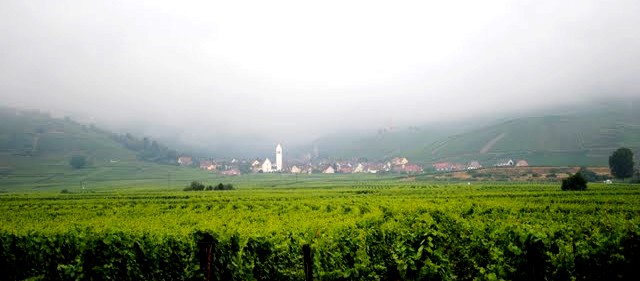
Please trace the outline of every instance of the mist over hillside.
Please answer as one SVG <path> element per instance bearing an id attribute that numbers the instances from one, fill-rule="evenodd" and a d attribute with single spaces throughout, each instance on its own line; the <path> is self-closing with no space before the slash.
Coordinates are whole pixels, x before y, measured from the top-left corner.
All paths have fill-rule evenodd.
<path id="1" fill-rule="evenodd" d="M 119 0 L 107 2 L 63 0 L 64 5 L 49 1 L 6 1 L 0 4 L 0 26 L 0 36 L 6 44 L 0 45 L 0 99 L 5 106 L 38 109 L 62 116 L 73 113 L 72 118 L 84 123 L 94 123 L 116 132 L 136 131 L 138 135 L 153 135 L 165 142 L 208 151 L 214 156 L 250 156 L 268 151 L 275 143 L 286 143 L 288 147 L 305 146 L 334 132 L 365 131 L 376 133 L 378 129 L 435 126 L 457 120 L 477 120 L 481 115 L 507 119 L 525 112 L 560 107 L 570 107 L 594 100 L 639 96 L 640 70 L 634 62 L 640 61 L 640 38 L 637 34 L 639 4 L 635 1 L 618 1 L 614 4 L 601 1 L 488 1 L 437 2 L 409 1 L 395 4 L 373 1 L 298 3 L 294 1 L 273 1 L 262 3 L 191 1 L 187 4 L 165 1 L 142 4 Z"/>
<path id="2" fill-rule="evenodd" d="M 6 44 L 0 45 L 0 99 L 5 106 L 46 111 L 57 117 L 69 116 L 82 124 L 94 124 L 109 131 L 152 137 L 179 151 L 215 158 L 262 158 L 270 155 L 276 143 L 282 143 L 290 157 L 365 158 L 382 159 L 405 154 L 426 164 L 433 161 L 506 156 L 559 150 L 569 151 L 568 143 L 558 146 L 551 140 L 521 148 L 505 145 L 509 142 L 523 143 L 512 136 L 526 134 L 567 139 L 565 128 L 553 125 L 560 120 L 523 121 L 509 128 L 499 122 L 523 118 L 573 114 L 640 96 L 640 70 L 634 62 L 640 61 L 640 38 L 635 27 L 640 25 L 640 4 L 636 2 L 568 1 L 557 2 L 519 1 L 406 2 L 393 4 L 374 1 L 299 3 L 290 0 L 261 3 L 191 1 L 187 4 L 168 1 L 141 3 L 116 0 L 109 3 L 65 0 L 63 5 L 49 1 L 10 1 L 0 4 L 0 26 L 0 36 Z M 595 122 L 592 129 L 579 118 L 568 120 L 567 126 L 587 131 L 585 135 L 603 135 L 590 129 L 616 130 L 617 116 L 608 121 Z M 595 146 L 603 149 L 627 142 L 615 136 Z M 601 158 L 573 156 L 569 158 L 594 164 Z M 477 155 L 493 138 L 496 144 Z"/>
<path id="3" fill-rule="evenodd" d="M 447 121 L 412 124 L 396 124 L 389 122 L 373 127 L 336 131 L 314 139 L 308 136 L 290 139 L 283 137 L 279 139 L 254 134 L 210 136 L 198 129 L 177 128 L 143 119 L 132 119 L 128 126 L 121 126 L 85 116 L 68 114 L 76 118 L 98 122 L 97 128 L 108 128 L 116 134 L 151 137 L 184 155 L 194 155 L 202 158 L 225 159 L 263 159 L 272 156 L 274 145 L 281 142 L 285 148 L 285 154 L 289 160 L 314 159 L 348 160 L 353 159 L 376 161 L 388 160 L 394 157 L 408 157 L 413 162 L 428 166 L 434 163 L 443 161 L 467 163 L 474 160 L 489 164 L 504 158 L 525 159 L 533 165 L 574 165 L 607 166 L 606 158 L 617 147 L 626 146 L 637 150 L 640 146 L 640 119 L 638 107 L 639 98 L 619 99 L 581 101 L 572 106 L 558 106 L 551 108 L 538 108 L 515 113 L 508 111 L 470 117 L 452 118 Z M 53 119 L 30 120 L 32 127 L 47 128 Z M 13 124 L 14 130 L 23 124 L 4 118 L 5 125 Z M 70 131 L 68 137 L 78 139 L 83 131 Z M 80 123 L 76 126 L 94 127 L 93 123 Z M 7 143 L 10 134 L 4 132 Z"/>
<path id="4" fill-rule="evenodd" d="M 357 135 L 346 133 L 332 135 L 316 140 L 316 146 L 322 148 L 320 155 L 330 158 L 346 158 L 359 157 L 377 159 L 389 159 L 393 157 L 407 157 L 414 161 L 426 164 L 430 164 L 441 161 L 449 161 L 467 163 L 475 160 L 491 165 L 504 158 L 525 159 L 533 165 L 577 165 L 606 166 L 608 157 L 617 147 L 626 146 L 640 151 L 640 98 L 624 99 L 601 100 L 589 103 L 578 103 L 573 106 L 548 109 L 541 108 L 524 113 L 481 119 L 468 118 L 454 122 L 443 122 L 437 125 L 393 129 L 384 128 L 375 133 Z"/>

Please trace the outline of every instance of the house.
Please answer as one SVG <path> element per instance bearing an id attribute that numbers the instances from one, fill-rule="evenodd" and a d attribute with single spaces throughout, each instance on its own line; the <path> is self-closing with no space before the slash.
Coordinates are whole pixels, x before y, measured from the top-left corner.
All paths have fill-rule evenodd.
<path id="1" fill-rule="evenodd" d="M 217 169 L 218 165 L 217 165 L 211 161 L 206 160 L 200 162 L 200 169 L 206 170 L 209 171 L 213 171 Z"/>
<path id="2" fill-rule="evenodd" d="M 290 172 L 294 174 L 298 174 L 302 172 L 302 169 L 295 165 L 290 169 Z"/>
<path id="3" fill-rule="evenodd" d="M 405 165 L 404 169 L 406 173 L 412 174 L 416 173 L 420 173 L 424 172 L 424 169 L 420 166 L 416 164 L 408 164 L 406 165 Z"/>
<path id="4" fill-rule="evenodd" d="M 231 168 L 233 169 L 226 170 L 220 173 L 223 175 L 228 176 L 236 176 L 241 174 L 240 170 L 236 168 Z"/>
<path id="5" fill-rule="evenodd" d="M 179 165 L 184 166 L 188 166 L 192 165 L 193 162 L 191 157 L 183 156 L 182 156 L 178 158 L 178 161 Z"/>
<path id="6" fill-rule="evenodd" d="M 344 161 L 340 161 L 342 162 L 337 162 L 336 165 L 337 169 L 340 170 L 342 168 L 348 167 L 352 167 L 352 164 L 350 162 Z"/>
<path id="7" fill-rule="evenodd" d="M 330 165 L 325 169 L 324 169 L 322 173 L 327 174 L 333 174 L 335 173 L 335 169 Z"/>
<path id="8" fill-rule="evenodd" d="M 201 162 L 200 160 L 200 165 L 198 166 L 202 169 L 203 169 L 207 170 L 205 169 L 214 163 L 213 162 L 209 160 L 202 160 Z"/>
<path id="9" fill-rule="evenodd" d="M 449 170 L 456 171 L 461 171 L 466 169 L 466 165 L 458 163 L 453 163 L 450 168 L 452 168 Z"/>
<path id="10" fill-rule="evenodd" d="M 398 166 L 394 167 L 393 171 L 396 172 L 401 173 L 412 174 L 421 173 L 423 172 L 423 168 L 418 165 L 414 164 L 404 164 L 406 165 Z"/>
<path id="11" fill-rule="evenodd" d="M 432 165 L 435 170 L 438 171 L 449 171 L 452 169 L 452 165 L 448 162 L 437 162 Z"/>
<path id="12" fill-rule="evenodd" d="M 364 165 L 362 163 L 358 163 L 358 165 L 353 169 L 352 173 L 363 173 L 364 171 Z"/>
<path id="13" fill-rule="evenodd" d="M 250 168 L 253 173 L 257 173 L 261 171 L 262 167 L 262 162 L 258 159 L 256 159 L 250 163 Z"/>
<path id="14" fill-rule="evenodd" d="M 482 168 L 482 166 L 479 162 L 474 160 L 474 161 L 469 162 L 466 169 L 469 170 L 474 170 Z"/>
<path id="15" fill-rule="evenodd" d="M 353 173 L 354 168 L 350 165 L 343 165 L 338 168 L 338 172 L 341 173 L 348 174 Z"/>
<path id="16" fill-rule="evenodd" d="M 273 171 L 272 168 L 273 166 L 269 158 L 266 158 L 262 165 L 262 167 L 261 171 L 264 173 L 271 173 Z"/>
<path id="17" fill-rule="evenodd" d="M 387 171 L 387 172 L 391 170 L 392 166 L 391 162 L 386 162 L 383 167 L 384 170 Z"/>
<path id="18" fill-rule="evenodd" d="M 409 163 L 408 159 L 405 157 L 396 157 L 391 160 L 391 164 L 394 166 L 401 166 L 405 165 Z"/>
<path id="19" fill-rule="evenodd" d="M 514 161 L 511 159 L 500 159 L 502 160 L 498 160 L 495 166 L 498 167 L 509 167 L 514 166 Z"/>
<path id="20" fill-rule="evenodd" d="M 528 167 L 529 165 L 529 163 L 525 160 L 520 160 L 514 165 L 517 167 Z"/>
<path id="21" fill-rule="evenodd" d="M 369 163 L 366 168 L 366 171 L 369 173 L 377 173 L 385 170 L 385 164 L 379 163 Z"/>
<path id="22" fill-rule="evenodd" d="M 209 171 L 213 171 L 217 169 L 218 165 L 213 162 L 214 161 L 206 160 L 202 160 L 204 161 L 200 161 L 200 169 L 206 170 Z"/>

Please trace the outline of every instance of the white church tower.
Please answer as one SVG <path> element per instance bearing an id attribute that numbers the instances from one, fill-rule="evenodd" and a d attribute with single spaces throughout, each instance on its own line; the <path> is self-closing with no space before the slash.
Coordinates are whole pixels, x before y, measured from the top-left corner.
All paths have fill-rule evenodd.
<path id="1" fill-rule="evenodd" d="M 283 161 L 282 148 L 281 144 L 278 144 L 276 148 L 276 171 L 280 172 L 283 168 Z"/>

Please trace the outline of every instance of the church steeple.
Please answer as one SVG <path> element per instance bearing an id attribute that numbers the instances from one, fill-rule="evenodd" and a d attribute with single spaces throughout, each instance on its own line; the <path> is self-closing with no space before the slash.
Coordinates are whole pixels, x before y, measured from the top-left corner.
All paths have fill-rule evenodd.
<path id="1" fill-rule="evenodd" d="M 276 149 L 276 171 L 280 172 L 283 168 L 283 156 L 282 154 L 283 150 L 281 144 L 277 144 Z"/>

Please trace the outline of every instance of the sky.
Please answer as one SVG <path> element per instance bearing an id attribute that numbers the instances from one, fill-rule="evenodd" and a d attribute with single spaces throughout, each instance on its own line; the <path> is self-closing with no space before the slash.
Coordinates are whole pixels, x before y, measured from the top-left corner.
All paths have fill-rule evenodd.
<path id="1" fill-rule="evenodd" d="M 247 137 L 285 142 L 305 142 L 334 131 L 378 128 L 393 124 L 417 125 L 503 112 L 507 114 L 600 98 L 640 96 L 640 0 L 574 1 L 347 1 L 178 1 L 2 0 L 0 4 L 0 105 L 78 114 L 115 128 L 138 128 L 146 134 L 170 135 L 175 138 L 202 144 Z"/>

